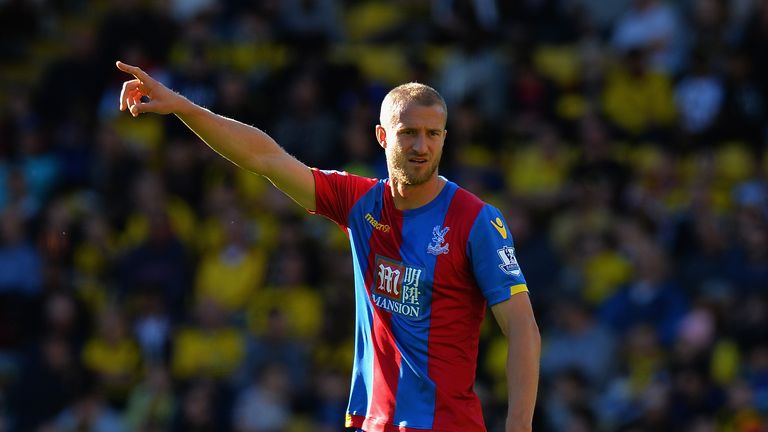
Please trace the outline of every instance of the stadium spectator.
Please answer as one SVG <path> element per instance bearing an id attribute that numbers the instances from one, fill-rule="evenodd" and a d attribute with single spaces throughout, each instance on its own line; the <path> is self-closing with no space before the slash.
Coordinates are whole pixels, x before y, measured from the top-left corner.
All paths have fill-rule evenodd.
<path id="1" fill-rule="evenodd" d="M 125 429 L 121 418 L 118 412 L 110 407 L 99 393 L 98 387 L 86 392 L 69 406 L 64 409 L 53 421 L 43 428 L 43 430 L 49 429 L 57 431 L 68 432 L 73 432 L 84 429 L 93 431 L 104 432 L 123 432 Z"/>
<path id="2" fill-rule="evenodd" d="M 603 108 L 607 117 L 624 136 L 645 138 L 656 135 L 673 125 L 676 113 L 674 105 L 671 80 L 667 74 L 651 70 L 647 66 L 645 56 L 641 50 L 631 49 L 623 56 L 620 64 L 615 70 L 609 71 L 602 97 Z"/>
<path id="3" fill-rule="evenodd" d="M 616 351 L 616 344 L 614 335 L 602 324 L 594 320 L 593 314 L 586 303 L 578 299 L 561 300 L 555 303 L 552 311 L 553 329 L 545 344 L 542 352 L 541 369 L 543 379 L 552 379 L 563 372 L 572 371 L 588 381 L 585 386 L 600 389 L 614 372 L 612 369 Z"/>
<path id="4" fill-rule="evenodd" d="M 80 362 L 75 347 L 63 337 L 55 335 L 43 337 L 29 352 L 19 372 L 19 379 L 11 390 L 9 404 L 11 411 L 11 423 L 15 430 L 35 430 L 43 424 L 50 421 L 72 403 L 87 384 L 87 378 Z"/>
<path id="5" fill-rule="evenodd" d="M 612 37 L 612 44 L 621 54 L 633 50 L 640 50 L 648 53 L 649 63 L 652 69 L 657 69 L 673 74 L 679 71 L 684 62 L 685 36 L 686 32 L 673 6 L 661 0 L 633 0 L 632 4 L 616 23 Z"/>
<path id="6" fill-rule="evenodd" d="M 717 120 L 723 105 L 725 91 L 722 81 L 712 70 L 709 59 L 702 54 L 695 54 L 689 67 L 689 71 L 675 86 L 675 100 L 680 118 L 683 133 L 688 136 L 689 146 L 711 144 L 715 138 L 714 134 Z"/>
<path id="7" fill-rule="evenodd" d="M 632 328 L 640 324 L 652 325 L 657 332 L 659 340 L 665 345 L 671 344 L 676 336 L 677 328 L 688 307 L 686 298 L 675 282 L 668 277 L 667 260 L 663 253 L 655 247 L 636 248 L 636 255 L 633 259 L 635 276 L 621 289 L 602 303 L 599 313 L 602 322 L 616 331 L 619 335 L 623 335 Z"/>
<path id="8" fill-rule="evenodd" d="M 768 114 L 764 90 L 757 80 L 753 68 L 753 61 L 745 52 L 737 51 L 728 54 L 725 69 L 725 93 L 720 121 L 721 137 L 726 140 L 737 140 L 745 142 L 751 147 L 753 152 L 758 155 L 762 153 L 762 147 L 766 134 L 765 119 Z"/>
<path id="9" fill-rule="evenodd" d="M 131 389 L 136 383 L 141 361 L 139 348 L 129 332 L 122 311 L 113 307 L 105 307 L 98 319 L 98 334 L 86 341 L 81 354 L 84 366 L 98 378 L 102 395 L 119 406 L 123 406 Z"/>
<path id="10" fill-rule="evenodd" d="M 149 432 L 169 430 L 175 409 L 176 398 L 169 373 L 161 364 L 150 365 L 145 379 L 134 387 L 127 402 L 124 414 L 124 422 L 127 430 L 141 430 Z"/>
<path id="11" fill-rule="evenodd" d="M 221 245 L 202 254 L 195 280 L 195 294 L 197 298 L 209 298 L 214 300 L 229 313 L 244 311 L 250 299 L 255 296 L 260 297 L 259 291 L 263 286 L 266 273 L 265 269 L 267 258 L 264 250 L 253 244 L 252 234 L 242 213 L 234 207 L 222 215 L 219 223 L 223 226 L 224 240 Z"/>
<path id="12" fill-rule="evenodd" d="M 320 44 L 339 40 L 342 36 L 342 27 L 340 23 L 339 5 L 337 0 L 286 0 L 279 2 L 278 16 L 281 29 L 284 33 L 286 40 L 293 42 L 300 46 L 316 46 Z"/>
<path id="13" fill-rule="evenodd" d="M 0 292 L 9 294 L 16 293 L 28 296 L 36 296 L 40 294 L 43 282 L 41 277 L 43 265 L 39 251 L 33 245 L 27 236 L 27 229 L 21 217 L 16 211 L 10 210 L 3 213 L 0 218 Z"/>
<path id="14" fill-rule="evenodd" d="M 185 381 L 194 381 L 195 379 L 222 380 L 236 372 L 240 366 L 245 353 L 245 340 L 242 331 L 227 322 L 227 316 L 221 306 L 210 299 L 202 298 L 196 301 L 194 320 L 186 325 L 178 327 L 172 339 L 173 349 L 171 361 L 172 366 L 171 371 L 175 378 Z M 197 401 L 198 390 L 191 390 L 189 397 Z"/>
<path id="15" fill-rule="evenodd" d="M 287 372 L 280 364 L 269 364 L 256 376 L 251 385 L 242 390 L 236 397 L 233 413 L 234 430 L 238 432 L 277 432 L 285 430 L 290 427 L 291 421 L 290 409 L 291 403 L 291 387 Z"/>

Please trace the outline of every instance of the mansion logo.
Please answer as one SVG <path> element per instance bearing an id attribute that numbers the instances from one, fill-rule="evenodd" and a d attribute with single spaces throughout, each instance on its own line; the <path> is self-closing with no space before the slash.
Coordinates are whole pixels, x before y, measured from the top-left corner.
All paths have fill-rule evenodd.
<path id="1" fill-rule="evenodd" d="M 372 300 L 378 307 L 388 311 L 409 317 L 416 318 L 420 317 L 421 307 L 420 296 L 423 292 L 419 290 L 423 273 L 422 269 L 407 266 L 402 263 L 382 257 L 377 255 L 375 263 L 375 279 L 372 294 Z"/>

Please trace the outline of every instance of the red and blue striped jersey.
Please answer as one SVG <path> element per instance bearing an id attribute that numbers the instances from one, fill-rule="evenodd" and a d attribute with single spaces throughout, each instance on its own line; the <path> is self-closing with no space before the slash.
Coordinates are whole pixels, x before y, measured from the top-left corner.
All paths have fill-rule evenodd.
<path id="1" fill-rule="evenodd" d="M 315 170 L 316 213 L 331 218 L 348 233 L 352 249 L 355 283 L 356 315 L 355 355 L 346 425 L 370 432 L 413 431 L 471 432 L 485 430 L 479 399 L 473 390 L 481 324 L 488 304 L 496 304 L 527 288 L 515 255 L 511 236 L 500 212 L 449 180 L 435 199 L 420 208 L 405 210 L 395 208 L 389 181 L 365 178 L 341 172 Z"/>

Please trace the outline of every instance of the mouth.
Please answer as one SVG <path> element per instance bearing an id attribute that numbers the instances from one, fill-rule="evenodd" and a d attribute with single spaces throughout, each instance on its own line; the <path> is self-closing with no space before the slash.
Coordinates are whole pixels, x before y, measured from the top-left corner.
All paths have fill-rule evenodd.
<path id="1" fill-rule="evenodd" d="M 407 160 L 411 163 L 422 165 L 420 164 L 425 164 L 427 163 L 427 159 L 423 158 L 411 158 Z"/>

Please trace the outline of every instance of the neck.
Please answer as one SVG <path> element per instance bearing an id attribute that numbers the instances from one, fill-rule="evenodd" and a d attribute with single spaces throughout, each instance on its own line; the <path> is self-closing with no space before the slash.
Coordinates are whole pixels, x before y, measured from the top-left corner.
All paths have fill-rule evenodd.
<path id="1" fill-rule="evenodd" d="M 425 183 L 418 185 L 407 185 L 390 178 L 390 182 L 393 199 L 396 208 L 400 210 L 405 210 L 417 208 L 427 204 L 437 197 L 446 183 L 444 179 L 435 175 Z"/>

